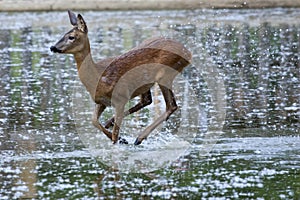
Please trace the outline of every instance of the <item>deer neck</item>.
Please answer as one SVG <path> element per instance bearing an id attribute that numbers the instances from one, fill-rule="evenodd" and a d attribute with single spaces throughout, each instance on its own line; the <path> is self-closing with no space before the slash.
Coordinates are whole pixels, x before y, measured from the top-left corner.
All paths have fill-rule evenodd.
<path id="1" fill-rule="evenodd" d="M 89 41 L 87 38 L 87 42 L 84 44 L 86 44 L 84 49 L 83 50 L 78 52 L 74 54 L 74 56 L 77 66 L 77 70 L 80 71 L 80 69 L 82 66 L 83 65 L 89 65 L 93 67 L 95 66 L 95 64 L 92 58 L 91 53 Z"/>
<path id="2" fill-rule="evenodd" d="M 95 96 L 96 89 L 100 75 L 98 71 L 97 72 L 97 67 L 94 61 L 93 60 L 91 55 L 89 43 L 88 42 L 88 46 L 82 51 L 75 54 L 74 55 L 75 60 L 77 65 L 78 74 L 81 81 L 94 100 Z"/>

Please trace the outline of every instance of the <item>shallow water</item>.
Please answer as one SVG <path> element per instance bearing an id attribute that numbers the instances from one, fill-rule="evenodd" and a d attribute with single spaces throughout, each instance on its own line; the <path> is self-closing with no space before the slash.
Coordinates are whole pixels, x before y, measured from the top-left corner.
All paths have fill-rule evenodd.
<path id="1" fill-rule="evenodd" d="M 148 37 L 161 35 L 177 39 L 185 44 L 193 53 L 193 64 L 175 79 L 173 88 L 180 108 L 169 121 L 158 128 L 140 147 L 128 146 L 114 146 L 98 131 L 91 125 L 92 103 L 77 77 L 76 67 L 71 56 L 52 54 L 49 49 L 70 27 L 66 12 L 36 13 L 0 13 L 0 59 L 1 63 L 0 78 L 0 199 L 34 198 L 39 199 L 134 199 L 139 198 L 152 199 L 156 198 L 167 199 L 225 199 L 237 198 L 258 199 L 300 199 L 300 137 L 299 133 L 300 121 L 300 69 L 299 60 L 300 40 L 299 9 L 268 9 L 262 10 L 142 11 L 126 12 L 86 12 L 82 13 L 88 25 L 93 56 L 95 60 L 122 53 L 135 46 Z M 131 144 L 137 134 L 164 110 L 163 100 L 156 86 L 153 91 L 154 104 L 134 115 L 126 118 L 123 124 L 121 133 Z M 113 109 L 109 109 L 103 118 L 111 117 Z"/>

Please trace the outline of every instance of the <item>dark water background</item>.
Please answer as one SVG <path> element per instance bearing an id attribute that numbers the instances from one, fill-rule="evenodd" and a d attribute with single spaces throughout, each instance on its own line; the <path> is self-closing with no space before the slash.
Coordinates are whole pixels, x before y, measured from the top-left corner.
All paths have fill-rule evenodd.
<path id="1" fill-rule="evenodd" d="M 185 43 L 193 53 L 193 65 L 184 72 L 184 77 L 194 88 L 208 119 L 211 117 L 209 110 L 212 99 L 205 84 L 205 75 L 198 73 L 202 66 L 211 66 L 222 79 L 226 95 L 225 117 L 224 126 L 213 147 L 208 154 L 204 156 L 198 153 L 206 130 L 194 128 L 196 137 L 193 143 L 194 147 L 188 153 L 164 168 L 149 173 L 119 172 L 93 158 L 80 139 L 74 121 L 72 97 L 74 86 L 78 81 L 76 68 L 72 56 L 54 55 L 48 50 L 70 27 L 66 13 L 0 13 L 0 104 L 0 199 L 32 198 L 41 199 L 80 199 L 107 198 L 184 199 L 214 198 L 223 199 L 241 198 L 256 199 L 300 199 L 300 193 L 300 65 L 299 61 L 300 45 L 300 9 L 268 9 L 262 10 L 145 11 L 133 12 L 86 12 L 82 13 L 88 24 L 93 56 L 96 60 L 121 53 L 139 44 L 142 40 L 157 34 L 174 38 Z M 148 124 L 147 111 L 138 115 Z M 184 95 L 179 84 L 177 94 L 179 99 Z M 169 122 L 167 129 L 173 124 Z M 194 120 L 187 118 L 187 122 Z M 89 118 L 86 123 L 90 125 Z M 179 101 L 179 105 L 185 105 Z"/>

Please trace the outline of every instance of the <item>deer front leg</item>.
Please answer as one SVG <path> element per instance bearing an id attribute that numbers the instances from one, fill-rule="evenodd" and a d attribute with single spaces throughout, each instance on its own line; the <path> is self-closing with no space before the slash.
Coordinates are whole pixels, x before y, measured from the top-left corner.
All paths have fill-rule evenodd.
<path id="1" fill-rule="evenodd" d="M 113 140 L 112 133 L 105 128 L 99 123 L 99 119 L 104 110 L 105 110 L 106 106 L 102 104 L 97 104 L 96 103 L 95 108 L 93 115 L 92 120 L 93 125 L 103 132 L 106 136 L 112 140 Z M 128 143 L 125 139 L 119 138 L 118 138 L 121 144 L 128 144 Z"/>
<path id="2" fill-rule="evenodd" d="M 116 112 L 115 117 L 115 121 L 112 132 L 112 140 L 114 145 L 117 141 L 119 137 L 119 132 L 123 118 L 124 114 L 123 111 L 124 113 L 124 105 L 122 104 L 120 104 L 115 107 Z"/>
<path id="3" fill-rule="evenodd" d="M 164 121 L 167 120 L 168 120 L 169 116 L 177 109 L 177 106 L 174 94 L 173 94 L 172 90 L 164 86 L 160 85 L 159 85 L 165 100 L 166 106 L 166 111 L 150 125 L 139 135 L 134 143 L 136 145 L 137 145 L 141 144 L 143 140 L 147 138 L 152 131 L 160 124 Z"/>
<path id="4" fill-rule="evenodd" d="M 125 110 L 124 116 L 126 116 L 135 112 L 136 112 L 141 109 L 152 103 L 152 99 L 151 92 L 150 90 L 145 93 L 141 95 L 141 97 L 140 102 L 133 107 L 126 111 Z M 113 117 L 106 122 L 104 127 L 107 128 L 112 127 L 110 126 L 114 125 L 115 118 Z"/>
<path id="5" fill-rule="evenodd" d="M 106 129 L 99 123 L 99 119 L 103 111 L 105 110 L 106 106 L 102 104 L 96 104 L 95 107 L 93 115 L 92 120 L 93 125 L 103 132 L 108 138 L 112 139 L 112 133 L 110 132 Z"/>

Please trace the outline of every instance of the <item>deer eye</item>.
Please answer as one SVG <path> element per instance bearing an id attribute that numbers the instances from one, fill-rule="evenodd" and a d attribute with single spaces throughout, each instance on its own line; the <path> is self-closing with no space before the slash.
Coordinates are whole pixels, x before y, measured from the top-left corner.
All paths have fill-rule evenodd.
<path id="1" fill-rule="evenodd" d="M 73 36 L 69 36 L 68 40 L 69 39 L 70 40 L 74 40 L 76 38 Z"/>

